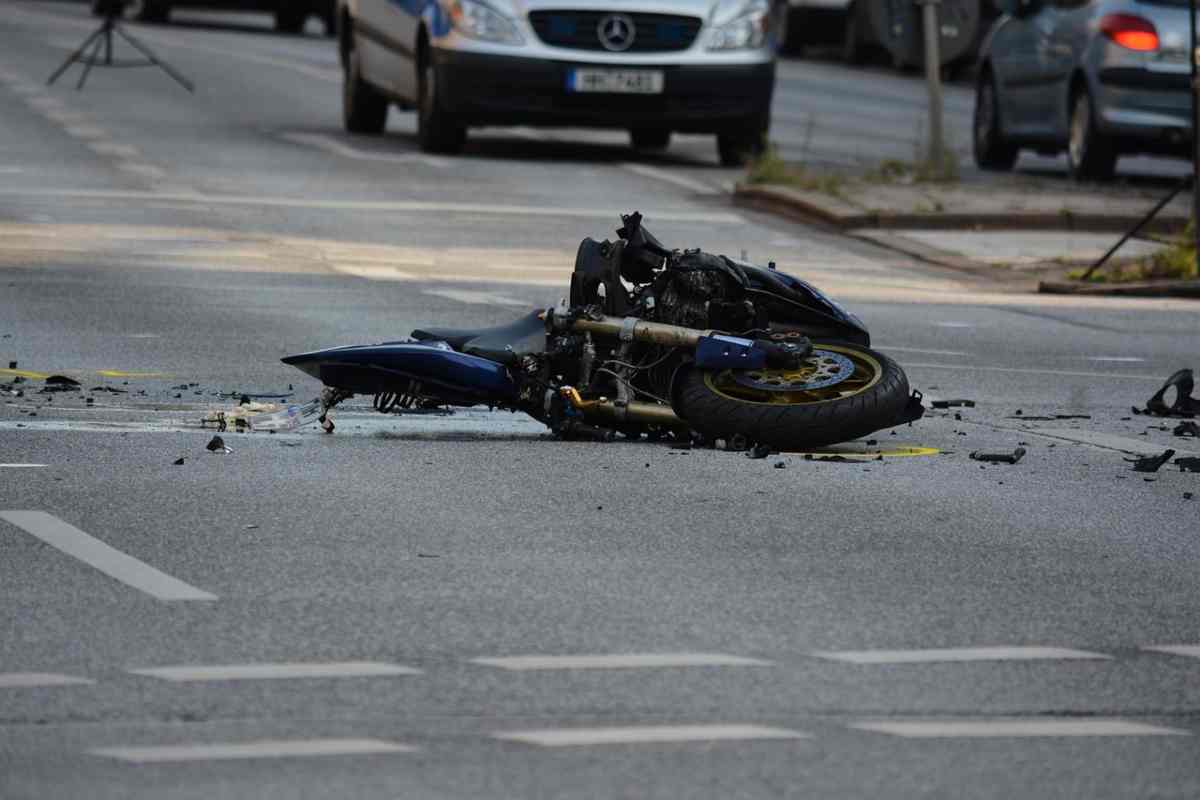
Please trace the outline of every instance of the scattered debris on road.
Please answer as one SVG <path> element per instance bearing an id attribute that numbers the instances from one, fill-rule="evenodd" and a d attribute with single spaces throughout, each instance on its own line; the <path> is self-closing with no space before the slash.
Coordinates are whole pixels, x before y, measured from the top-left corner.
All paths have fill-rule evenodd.
<path id="1" fill-rule="evenodd" d="M 1157 456 L 1150 456 L 1133 459 L 1125 459 L 1126 462 L 1133 464 L 1133 471 L 1140 472 L 1153 473 L 1157 471 L 1174 456 L 1175 450 L 1169 449 Z"/>
<path id="2" fill-rule="evenodd" d="M 936 400 L 931 402 L 932 407 L 936 409 L 947 409 L 953 407 L 967 407 L 972 408 L 976 406 L 975 401 L 966 399 L 952 399 L 948 400 Z"/>
<path id="3" fill-rule="evenodd" d="M 1192 418 L 1200 414 L 1200 400 L 1191 396 L 1194 386 L 1193 373 L 1191 369 L 1181 369 L 1170 376 L 1163 385 L 1149 400 L 1144 409 L 1133 408 L 1133 413 L 1158 416 Z M 1168 407 L 1165 398 L 1169 390 L 1176 392 L 1173 400 Z"/>
<path id="4" fill-rule="evenodd" d="M 1176 459 L 1174 463 L 1179 467 L 1181 472 L 1189 472 L 1200 473 L 1200 457 L 1185 457 Z"/>
<path id="5" fill-rule="evenodd" d="M 44 393 L 70 391 L 77 391 L 81 390 L 81 386 L 79 382 L 69 377 L 62 375 L 51 375 L 44 379 L 44 386 L 40 393 Z"/>
<path id="6" fill-rule="evenodd" d="M 1173 429 L 1173 435 L 1179 437 L 1196 437 L 1200 438 L 1200 427 L 1195 422 L 1189 421 L 1181 423 Z"/>
<path id="7" fill-rule="evenodd" d="M 981 451 L 974 451 L 969 454 L 970 459 L 983 462 L 994 463 L 1016 464 L 1023 458 L 1027 451 L 1022 447 L 1017 447 L 1012 453 L 988 453 Z"/>
<path id="8" fill-rule="evenodd" d="M 185 463 L 185 459 L 184 457 L 180 457 L 173 462 L 172 463 L 177 466 L 186 464 Z"/>
<path id="9" fill-rule="evenodd" d="M 220 452 L 226 454 L 234 452 L 226 446 L 224 440 L 219 436 L 214 436 L 206 446 L 206 449 L 213 453 Z"/>
<path id="10" fill-rule="evenodd" d="M 771 448 L 767 445 L 757 444 L 745 452 L 746 457 L 752 459 L 765 459 L 771 454 Z"/>

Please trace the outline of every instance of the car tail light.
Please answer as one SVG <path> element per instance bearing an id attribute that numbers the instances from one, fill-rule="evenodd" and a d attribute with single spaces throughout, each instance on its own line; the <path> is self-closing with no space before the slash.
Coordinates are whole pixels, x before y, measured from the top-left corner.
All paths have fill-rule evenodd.
<path id="1" fill-rule="evenodd" d="M 1157 50 L 1159 46 L 1159 38 L 1153 23 L 1139 16 L 1128 14 L 1111 14 L 1103 17 L 1099 25 L 1100 31 L 1109 39 L 1119 46 L 1135 51 L 1146 52 Z"/>

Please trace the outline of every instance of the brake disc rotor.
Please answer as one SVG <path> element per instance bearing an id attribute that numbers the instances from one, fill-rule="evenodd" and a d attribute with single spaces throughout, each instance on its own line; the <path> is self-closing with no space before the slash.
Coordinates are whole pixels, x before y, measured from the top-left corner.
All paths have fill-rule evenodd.
<path id="1" fill-rule="evenodd" d="M 765 369 L 732 371 L 733 381 L 742 386 L 768 392 L 796 392 L 817 390 L 837 384 L 850 378 L 855 373 L 855 366 L 852 360 L 842 354 L 815 348 L 799 369 L 791 370 Z"/>

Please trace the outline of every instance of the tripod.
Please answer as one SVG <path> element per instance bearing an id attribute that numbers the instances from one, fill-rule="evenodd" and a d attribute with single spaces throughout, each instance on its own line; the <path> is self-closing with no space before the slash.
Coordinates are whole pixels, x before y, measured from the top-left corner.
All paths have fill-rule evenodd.
<path id="1" fill-rule="evenodd" d="M 81 46 L 68 57 L 48 79 L 47 85 L 51 85 L 74 63 L 82 63 L 83 69 L 76 88 L 82 89 L 93 66 L 125 67 L 157 66 L 188 91 L 194 93 L 194 85 L 186 78 L 157 56 L 147 47 L 123 29 L 118 21 L 123 3 L 113 3 L 107 7 L 102 25 L 86 39 Z M 144 56 L 144 60 L 117 60 L 113 58 L 113 38 L 114 32 Z"/>

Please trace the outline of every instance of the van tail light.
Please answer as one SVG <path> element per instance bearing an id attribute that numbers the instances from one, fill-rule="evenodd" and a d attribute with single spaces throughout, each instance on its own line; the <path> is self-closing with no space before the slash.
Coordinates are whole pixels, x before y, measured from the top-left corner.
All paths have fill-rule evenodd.
<path id="1" fill-rule="evenodd" d="M 1100 19 L 1099 30 L 1110 40 L 1119 46 L 1133 51 L 1148 52 L 1157 50 L 1159 46 L 1159 37 L 1153 24 L 1144 18 L 1129 14 L 1109 14 Z"/>

